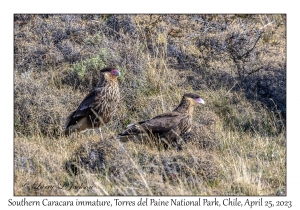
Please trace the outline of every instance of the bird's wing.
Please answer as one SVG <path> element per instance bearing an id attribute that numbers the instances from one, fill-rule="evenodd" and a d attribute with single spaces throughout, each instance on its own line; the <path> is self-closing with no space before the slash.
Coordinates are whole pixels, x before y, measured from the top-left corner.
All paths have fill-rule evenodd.
<path id="1" fill-rule="evenodd" d="M 90 108 L 93 108 L 96 96 L 99 91 L 100 90 L 94 89 L 85 97 L 76 110 L 74 111 L 67 117 L 65 125 L 66 129 L 69 125 L 74 123 L 73 121 L 86 115 L 90 113 Z"/>
<path id="2" fill-rule="evenodd" d="M 98 88 L 93 90 L 83 99 L 83 100 L 80 104 L 75 112 L 73 117 L 77 117 L 86 115 L 88 110 L 89 112 L 90 110 L 90 108 L 94 108 L 95 104 L 95 101 L 98 99 L 95 97 L 100 97 L 98 96 L 100 92 Z"/>
<path id="3" fill-rule="evenodd" d="M 150 130 L 154 132 L 158 132 L 160 133 L 170 129 L 171 128 L 177 125 L 181 120 L 182 116 L 180 113 L 174 112 L 168 112 L 170 113 L 165 113 L 157 116 L 141 124 L 145 129 Z"/>
<path id="4" fill-rule="evenodd" d="M 143 121 L 133 125 L 127 128 L 121 135 L 128 135 L 137 134 L 145 132 L 159 133 L 160 134 L 164 133 L 168 131 L 173 127 L 178 125 L 182 118 L 182 114 L 181 114 L 177 112 L 168 112 L 170 113 L 165 113 L 157 116 L 149 120 Z"/>

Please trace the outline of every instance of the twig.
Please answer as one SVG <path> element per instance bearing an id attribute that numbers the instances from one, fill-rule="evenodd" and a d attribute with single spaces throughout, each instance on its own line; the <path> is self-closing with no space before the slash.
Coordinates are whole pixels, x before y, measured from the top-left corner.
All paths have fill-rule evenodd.
<path id="1" fill-rule="evenodd" d="M 267 24 L 260 28 L 260 30 L 264 29 L 265 27 L 273 23 L 273 21 L 268 23 Z"/>

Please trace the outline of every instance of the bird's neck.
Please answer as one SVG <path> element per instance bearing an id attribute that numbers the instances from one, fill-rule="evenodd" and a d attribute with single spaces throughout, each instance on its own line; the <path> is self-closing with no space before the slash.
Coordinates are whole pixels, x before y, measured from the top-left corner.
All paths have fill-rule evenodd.
<path id="1" fill-rule="evenodd" d="M 118 87 L 118 83 L 117 80 L 108 79 L 104 79 L 100 82 L 99 86 L 103 87 L 106 86 L 106 87 L 109 86 L 113 86 Z"/>
<path id="2" fill-rule="evenodd" d="M 194 112 L 194 107 L 189 100 L 188 100 L 184 98 L 178 106 L 178 107 L 173 110 L 181 113 L 188 114 L 192 116 L 193 110 Z"/>

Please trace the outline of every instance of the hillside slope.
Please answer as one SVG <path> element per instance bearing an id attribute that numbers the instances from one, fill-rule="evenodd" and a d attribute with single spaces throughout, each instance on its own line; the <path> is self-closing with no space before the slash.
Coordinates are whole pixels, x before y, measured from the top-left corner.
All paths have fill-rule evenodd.
<path id="1" fill-rule="evenodd" d="M 14 163 L 15 195 L 286 195 L 286 15 L 102 15 L 47 15 L 14 15 Z M 183 94 L 190 92 L 198 94 L 205 100 L 206 106 L 196 107 L 193 129 L 183 137 L 186 143 L 180 151 L 174 149 L 164 150 L 158 145 L 148 145 L 131 142 L 124 144 L 112 139 L 117 134 L 124 130 L 128 124 L 150 118 L 175 108 L 178 104 Z M 88 92 L 99 83 L 99 70 L 107 66 L 116 66 L 121 72 L 120 84 L 121 100 L 117 113 L 113 120 L 102 128 L 104 140 L 99 141 L 99 135 L 93 132 L 87 132 L 67 137 L 61 136 L 63 125 L 69 113 L 74 110 Z"/>

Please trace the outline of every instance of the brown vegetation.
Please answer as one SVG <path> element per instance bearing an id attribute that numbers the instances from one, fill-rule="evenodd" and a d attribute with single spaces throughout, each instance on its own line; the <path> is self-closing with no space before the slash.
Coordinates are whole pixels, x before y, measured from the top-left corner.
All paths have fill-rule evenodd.
<path id="1" fill-rule="evenodd" d="M 14 22 L 14 189 L 15 195 L 281 195 L 286 193 L 286 136 L 285 132 L 286 100 L 286 15 L 96 15 L 92 15 L 15 15 Z M 123 143 L 116 141 L 114 137 L 125 129 L 128 124 L 145 120 L 174 109 L 184 94 L 190 92 L 198 94 L 205 100 L 206 104 L 195 110 L 191 132 L 182 136 L 185 142 L 180 151 L 173 149 L 165 150 L 149 145 L 131 142 Z M 99 142 L 99 136 L 93 132 L 86 132 L 68 137 L 62 136 L 63 126 L 67 117 L 78 105 L 86 94 L 99 84 L 100 76 L 99 70 L 107 66 L 115 66 L 122 72 L 119 81 L 121 98 L 118 109 L 110 122 L 102 127 L 103 140 Z M 67 188 L 73 183 L 93 187 L 90 189 Z M 57 186 L 53 188 L 46 187 L 37 189 L 35 183 L 41 183 L 45 186 Z"/>

